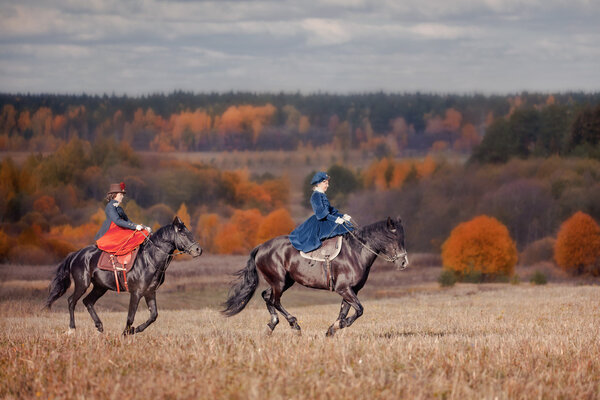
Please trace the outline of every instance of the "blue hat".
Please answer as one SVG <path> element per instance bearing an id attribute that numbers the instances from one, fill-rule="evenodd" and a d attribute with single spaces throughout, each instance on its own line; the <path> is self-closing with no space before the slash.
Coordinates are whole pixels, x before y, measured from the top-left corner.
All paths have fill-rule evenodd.
<path id="1" fill-rule="evenodd" d="M 313 177 L 311 181 L 311 185 L 315 185 L 325 180 L 327 180 L 330 178 L 328 174 L 324 172 L 320 171 L 321 172 L 317 172 Z"/>

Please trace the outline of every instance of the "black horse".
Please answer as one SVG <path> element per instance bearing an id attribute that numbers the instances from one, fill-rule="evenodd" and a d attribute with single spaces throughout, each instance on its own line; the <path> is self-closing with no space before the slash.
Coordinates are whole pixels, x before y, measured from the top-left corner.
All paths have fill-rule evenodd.
<path id="1" fill-rule="evenodd" d="M 141 332 L 157 319 L 156 290 L 164 281 L 166 271 L 176 249 L 196 257 L 201 255 L 202 250 L 199 244 L 195 242 L 191 233 L 185 225 L 179 218 L 175 217 L 173 223 L 162 227 L 146 239 L 140 246 L 138 254 L 132 268 L 127 274 L 127 280 L 130 293 L 130 299 L 127 320 L 124 335 Z M 69 254 L 58 267 L 54 278 L 50 285 L 46 307 L 50 308 L 53 303 L 66 292 L 70 285 L 72 276 L 75 283 L 73 294 L 68 298 L 68 303 L 70 315 L 70 328 L 75 329 L 74 311 L 77 301 L 86 291 L 91 283 L 94 289 L 82 300 L 92 318 L 98 330 L 103 333 L 103 324 L 95 312 L 94 305 L 99 298 L 105 294 L 107 290 L 117 291 L 114 272 L 101 270 L 96 267 L 102 251 L 95 245 L 91 245 Z M 150 316 L 148 320 L 136 328 L 132 327 L 140 298 L 144 297 L 150 311 Z"/>
<path id="2" fill-rule="evenodd" d="M 232 316 L 242 311 L 253 295 L 258 285 L 258 268 L 270 287 L 261 293 L 272 319 L 268 324 L 268 334 L 272 332 L 279 321 L 276 310 L 286 318 L 292 328 L 300 333 L 301 329 L 296 319 L 283 308 L 280 302 L 281 294 L 296 282 L 308 287 L 328 290 L 327 276 L 319 265 L 311 266 L 291 244 L 287 236 L 278 236 L 252 249 L 246 268 L 237 272 L 238 280 L 231 288 L 223 312 L 227 316 Z M 371 267 L 375 260 L 379 256 L 403 269 L 409 265 L 405 246 L 404 230 L 400 220 L 388 218 L 387 221 L 381 221 L 345 234 L 340 254 L 331 263 L 332 289 L 342 297 L 341 309 L 337 320 L 328 329 L 327 336 L 333 336 L 337 330 L 350 326 L 363 312 L 363 308 L 356 295 L 366 282 Z M 355 309 L 355 313 L 347 318 L 350 306 Z"/>

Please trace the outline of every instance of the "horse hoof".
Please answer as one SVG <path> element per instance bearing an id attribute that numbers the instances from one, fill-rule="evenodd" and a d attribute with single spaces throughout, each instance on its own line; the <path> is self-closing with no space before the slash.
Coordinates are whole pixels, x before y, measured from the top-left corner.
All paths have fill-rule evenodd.
<path id="1" fill-rule="evenodd" d="M 341 329 L 341 325 L 339 320 L 336 320 L 329 328 L 326 334 L 327 337 L 331 337 L 334 336 L 335 332 L 340 329 Z"/>
<path id="2" fill-rule="evenodd" d="M 293 331 L 295 335 L 295 336 L 300 337 L 302 336 L 302 331 L 299 329 L 294 329 Z"/>
<path id="3" fill-rule="evenodd" d="M 68 335 L 72 335 L 76 332 L 75 328 L 69 328 L 66 332 L 65 330 L 65 334 Z"/>
<path id="4" fill-rule="evenodd" d="M 133 335 L 135 333 L 135 329 L 132 327 L 127 327 L 123 332 L 123 336 Z"/>
<path id="5" fill-rule="evenodd" d="M 269 337 L 272 335 L 273 329 L 272 329 L 267 325 L 264 331 L 264 336 Z"/>

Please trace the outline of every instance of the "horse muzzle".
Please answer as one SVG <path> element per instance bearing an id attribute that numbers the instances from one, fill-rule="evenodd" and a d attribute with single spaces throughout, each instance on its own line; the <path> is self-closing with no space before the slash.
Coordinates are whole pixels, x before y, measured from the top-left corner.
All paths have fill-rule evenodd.
<path id="1" fill-rule="evenodd" d="M 409 263 L 408 256 L 406 251 L 404 251 L 404 252 L 397 255 L 396 256 L 396 260 L 394 260 L 394 262 L 398 270 L 402 270 L 406 269 L 409 265 Z"/>
<path id="2" fill-rule="evenodd" d="M 202 253 L 202 249 L 198 243 L 195 243 L 187 249 L 186 248 L 186 252 L 195 258 L 195 257 L 199 257 Z"/>

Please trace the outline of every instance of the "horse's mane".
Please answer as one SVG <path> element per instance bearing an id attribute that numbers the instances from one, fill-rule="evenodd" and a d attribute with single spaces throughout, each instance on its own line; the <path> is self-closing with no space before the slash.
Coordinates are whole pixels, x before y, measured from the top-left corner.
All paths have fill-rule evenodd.
<path id="1" fill-rule="evenodd" d="M 388 232 L 387 227 L 387 220 L 381 220 L 362 227 L 355 231 L 356 236 L 364 242 L 368 240 L 375 247 L 383 246 L 386 242 L 385 239 L 389 240 L 391 236 Z"/>
<path id="2" fill-rule="evenodd" d="M 160 242 L 164 242 L 170 236 L 172 229 L 172 224 L 168 224 L 166 225 L 161 227 L 156 231 L 151 234 L 148 238 L 150 240 L 154 243 L 157 244 Z M 147 242 L 142 243 L 145 245 L 146 243 Z"/>
<path id="3" fill-rule="evenodd" d="M 173 226 L 172 224 L 168 224 L 161 227 L 155 232 L 149 237 L 151 238 L 155 238 L 153 237 L 159 238 L 163 238 L 167 231 L 172 231 Z"/>

